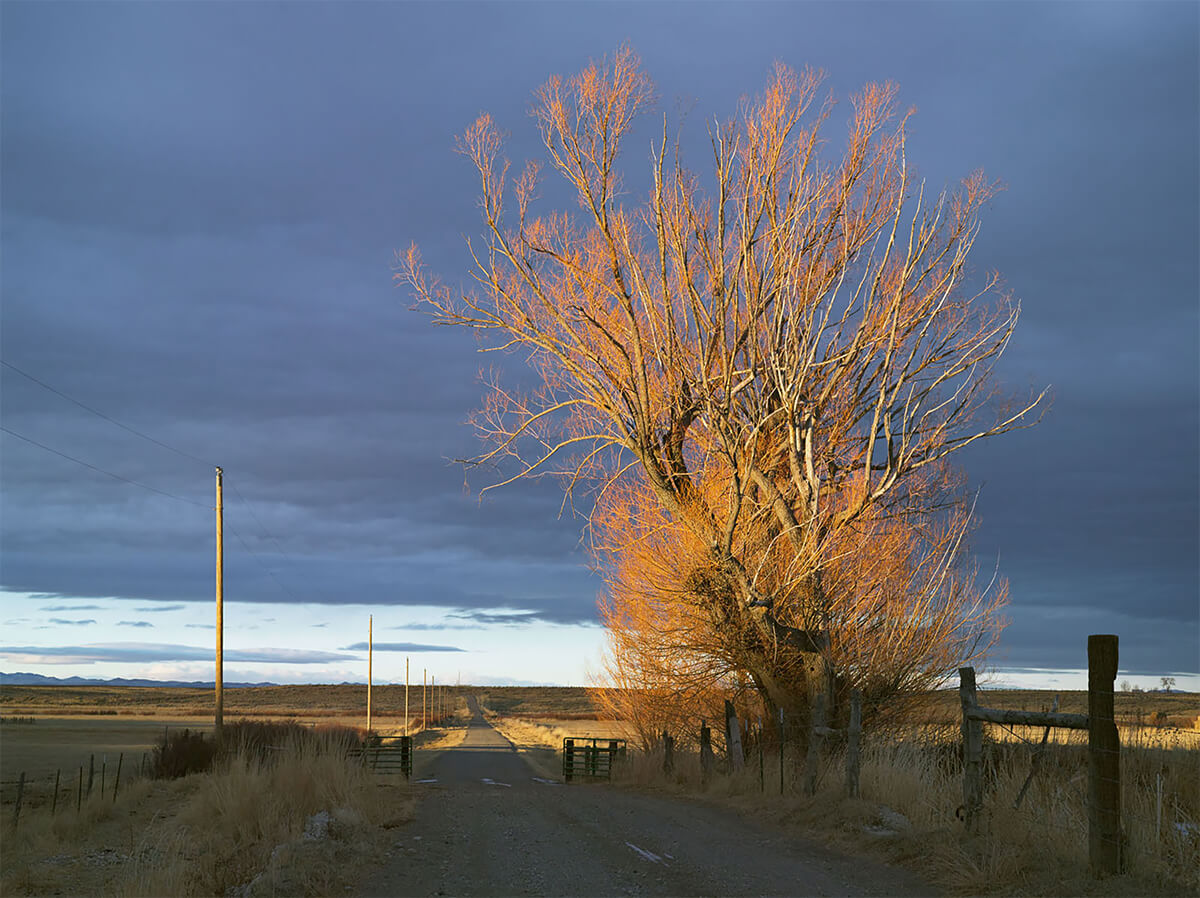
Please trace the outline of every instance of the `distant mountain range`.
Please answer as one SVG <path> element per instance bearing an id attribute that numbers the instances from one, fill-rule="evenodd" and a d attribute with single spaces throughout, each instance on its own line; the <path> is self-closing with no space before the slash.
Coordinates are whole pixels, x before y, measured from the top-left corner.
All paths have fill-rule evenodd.
<path id="1" fill-rule="evenodd" d="M 202 688 L 215 688 L 215 682 L 185 681 L 164 681 L 133 678 L 100 679 L 77 677 L 60 678 L 24 672 L 8 673 L 0 672 L 0 685 L 93 686 L 179 687 Z M 234 688 L 260 686 L 274 686 L 280 685 L 272 682 L 248 683 L 244 682 L 226 682 L 222 685 L 226 688 Z"/>

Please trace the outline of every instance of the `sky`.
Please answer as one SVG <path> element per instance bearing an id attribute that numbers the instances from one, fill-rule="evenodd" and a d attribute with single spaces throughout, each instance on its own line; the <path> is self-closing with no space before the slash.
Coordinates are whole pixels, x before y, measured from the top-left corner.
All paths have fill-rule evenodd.
<path id="1" fill-rule="evenodd" d="M 602 587 L 581 544 L 583 525 L 550 482 L 521 482 L 480 495 L 489 475 L 454 463 L 478 448 L 466 417 L 480 404 L 482 359 L 470 334 L 434 326 L 393 283 L 395 253 L 416 240 L 430 266 L 452 284 L 470 278 L 464 237 L 480 232 L 475 179 L 453 140 L 484 110 L 508 131 L 514 161 L 538 154 L 530 96 L 552 74 L 569 75 L 629 42 L 656 83 L 659 112 L 681 120 L 686 147 L 701 148 L 707 122 L 732 116 L 741 97 L 761 90 L 775 62 L 823 69 L 839 103 L 826 136 L 842 139 L 850 94 L 870 81 L 893 80 L 916 113 L 909 127 L 908 158 L 937 189 L 980 167 L 1007 185 L 985 212 L 972 263 L 1000 271 L 1024 312 L 999 377 L 1014 394 L 1050 385 L 1054 399 L 1040 426 L 975 445 L 959 459 L 978 494 L 975 557 L 1010 580 L 1009 624 L 991 660 L 995 683 L 1079 687 L 1089 632 L 1120 635 L 1122 679 L 1200 689 L 1200 187 L 1200 8 L 1193 3 L 485 3 L 6 3 L 0 4 L 0 649 L 0 670 L 66 676 L 213 679 L 215 465 L 224 468 L 226 681 L 332 682 L 365 680 L 368 619 L 373 618 L 375 682 L 434 676 L 441 682 L 585 684 L 598 670 L 605 637 L 594 610 Z M 624 153 L 630 173 L 648 170 L 649 142 Z M 507 356 L 505 374 L 521 379 L 521 358 Z"/>

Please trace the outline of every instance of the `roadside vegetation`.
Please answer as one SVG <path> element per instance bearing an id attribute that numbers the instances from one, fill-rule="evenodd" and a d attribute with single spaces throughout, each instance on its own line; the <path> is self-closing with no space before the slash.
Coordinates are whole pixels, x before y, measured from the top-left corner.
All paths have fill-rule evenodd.
<path id="1" fill-rule="evenodd" d="M 16 829 L 6 827 L 0 875 L 0 892 L 6 895 L 107 894 L 134 896 L 189 895 L 326 895 L 345 890 L 364 864 L 381 859 L 388 843 L 386 830 L 411 818 L 412 802 L 403 784 L 383 784 L 367 770 L 346 760 L 348 747 L 358 742 L 359 733 L 341 728 L 318 730 L 293 724 L 242 723 L 228 725 L 220 746 L 192 733 L 166 736 L 155 752 L 153 769 L 158 777 L 138 779 L 116 797 L 96 791 L 77 813 L 74 804 L 52 816 L 48 807 L 33 807 L 24 812 Z"/>
<path id="2" fill-rule="evenodd" d="M 1086 733 L 1054 730 L 1018 807 L 1013 807 L 1032 768 L 1041 730 L 987 726 L 985 737 L 985 823 L 977 841 L 963 840 L 961 739 L 954 694 L 934 692 L 915 705 L 909 723 L 882 725 L 864 734 L 859 799 L 845 797 L 845 746 L 832 742 L 821 757 L 816 795 L 803 794 L 803 750 L 790 744 L 785 751 L 781 791 L 779 753 L 774 743 L 750 747 L 742 771 L 728 771 L 719 726 L 712 727 L 718 768 L 706 782 L 702 776 L 695 733 L 678 732 L 672 771 L 664 772 L 661 740 L 643 748 L 628 722 L 488 715 L 491 722 L 523 751 L 541 775 L 561 777 L 561 742 L 566 736 L 624 736 L 633 738 L 628 762 L 615 775 L 617 785 L 715 801 L 845 851 L 907 865 L 952 894 L 1193 895 L 1200 887 L 1200 697 L 1189 693 L 1118 695 L 1122 752 L 1122 818 L 1126 840 L 1127 873 L 1100 882 L 1088 878 Z M 1051 694 L 1032 691 L 991 691 L 987 703 L 997 707 L 1037 707 L 1050 704 Z M 1072 709 L 1087 697 L 1084 693 L 1062 693 L 1062 707 Z M 1167 719 L 1185 726 L 1153 725 Z"/>

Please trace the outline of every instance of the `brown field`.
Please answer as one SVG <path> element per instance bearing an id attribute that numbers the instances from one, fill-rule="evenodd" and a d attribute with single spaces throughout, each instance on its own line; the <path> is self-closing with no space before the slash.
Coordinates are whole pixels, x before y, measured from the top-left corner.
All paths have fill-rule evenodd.
<path id="1" fill-rule="evenodd" d="M 754 758 L 743 773 L 701 785 L 694 751 L 682 746 L 673 776 L 663 776 L 660 757 L 635 751 L 624 780 L 626 787 L 665 790 L 727 804 L 849 851 L 867 851 L 920 869 L 953 893 L 1008 894 L 1183 895 L 1200 888 L 1200 841 L 1194 828 L 1200 819 L 1200 728 L 1200 695 L 1120 692 L 1115 701 L 1122 735 L 1123 825 L 1130 841 L 1131 873 L 1102 885 L 1086 877 L 1086 733 L 1055 730 L 1052 742 L 1065 741 L 1046 757 L 1020 810 L 1012 802 L 1031 770 L 1031 751 L 1042 733 L 989 725 L 986 729 L 988 842 L 982 851 L 968 850 L 946 834 L 959 831 L 954 810 L 961 801 L 961 762 L 956 761 L 958 695 L 949 690 L 924 697 L 883 737 L 865 736 L 861 801 L 845 799 L 841 784 L 841 746 L 830 745 L 816 797 L 799 792 L 802 757 L 787 757 L 787 795 L 778 795 L 779 756 L 768 752 L 763 762 L 775 789 L 762 787 Z M 47 887 L 138 894 L 163 894 L 201 867 L 174 867 L 166 841 L 134 881 L 73 879 L 91 863 L 88 851 L 129 835 L 143 816 L 169 822 L 173 834 L 218 795 L 237 795 L 214 778 L 157 784 L 135 776 L 141 758 L 167 727 L 207 728 L 211 723 L 212 691 L 194 688 L 0 687 L 0 762 L 6 813 L 11 813 L 17 774 L 27 774 L 21 851 L 4 852 L 3 893 L 39 893 Z M 461 687 L 446 688 L 447 705 L 461 717 L 468 695 L 477 695 L 488 717 L 547 777 L 558 774 L 558 749 L 564 736 L 628 736 L 621 721 L 603 720 L 585 688 Z M 226 718 L 286 719 L 361 727 L 365 724 L 365 686 L 244 687 L 226 691 Z M 403 722 L 404 687 L 382 686 L 373 690 L 373 725 L 378 732 L 395 732 Z M 987 707 L 1049 709 L 1055 692 L 984 690 L 978 700 Z M 80 768 L 95 754 L 97 790 L 104 763 L 109 799 L 95 794 L 80 816 L 73 808 Z M 299 892 L 326 893 L 342 884 L 321 880 L 327 859 L 315 857 L 305 866 L 310 884 L 276 883 Z M 900 836 L 863 838 L 863 828 L 879 830 L 881 807 L 901 815 L 911 828 Z M 220 875 L 223 887 L 261 866 L 281 832 L 257 843 L 232 880 Z M 346 784 L 363 819 L 381 819 L 376 792 Z M 466 732 L 454 726 L 420 735 L 418 744 L 434 750 L 451 746 Z M 71 808 L 48 823 L 54 771 L 60 769 Z M 76 845 L 71 876 L 36 859 L 61 855 L 66 844 Z M 1059 711 L 1086 712 L 1086 693 L 1060 692 Z M 112 802 L 114 759 L 125 754 L 120 802 Z M 293 829 L 316 804 L 283 813 Z M 216 847 L 216 856 L 231 858 L 246 850 L 231 844 Z M 420 688 L 410 689 L 410 713 L 420 718 Z M 365 829 L 357 831 L 373 853 L 383 844 Z M 122 853 L 141 858 L 137 840 Z"/>

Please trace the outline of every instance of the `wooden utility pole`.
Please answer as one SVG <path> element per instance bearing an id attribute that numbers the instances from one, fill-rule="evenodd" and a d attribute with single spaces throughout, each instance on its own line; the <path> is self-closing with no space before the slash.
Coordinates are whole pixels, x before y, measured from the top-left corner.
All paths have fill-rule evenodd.
<path id="1" fill-rule="evenodd" d="M 405 707 L 404 734 L 407 738 L 409 734 L 409 724 L 410 720 L 409 715 L 409 658 L 406 657 L 405 692 Z"/>
<path id="2" fill-rule="evenodd" d="M 367 730 L 369 734 L 371 730 L 372 692 L 373 638 L 373 615 L 369 615 L 368 663 L 367 706 Z"/>
<path id="3" fill-rule="evenodd" d="M 426 697 L 427 681 L 427 669 L 423 668 L 422 708 L 423 720 L 422 729 L 425 730 L 428 726 L 428 721 Z"/>
<path id="4" fill-rule="evenodd" d="M 216 466 L 216 564 L 215 577 L 216 609 L 215 676 L 215 717 L 214 726 L 216 737 L 220 736 L 223 724 L 223 524 L 222 469 Z"/>
<path id="5" fill-rule="evenodd" d="M 431 697 L 431 705 L 432 715 L 435 722 L 438 720 L 438 703 L 436 685 L 436 676 L 432 676 L 430 689 Z"/>

